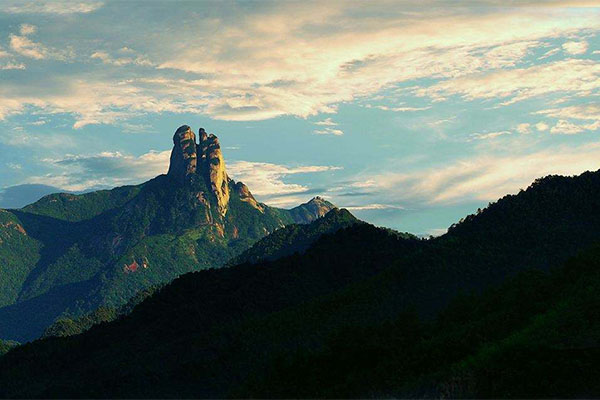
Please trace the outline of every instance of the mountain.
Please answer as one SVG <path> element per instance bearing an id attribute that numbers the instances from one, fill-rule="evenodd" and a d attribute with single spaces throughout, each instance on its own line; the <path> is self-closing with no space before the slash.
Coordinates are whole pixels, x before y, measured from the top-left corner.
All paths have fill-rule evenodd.
<path id="1" fill-rule="evenodd" d="M 130 314 L 113 322 L 98 325 L 77 336 L 42 339 L 16 348 L 0 359 L 0 395 L 7 397 L 344 397 L 599 397 L 597 374 L 600 297 L 600 170 L 575 177 L 550 176 L 536 181 L 526 191 L 506 197 L 451 227 L 443 237 L 425 240 L 359 222 L 331 233 L 324 233 L 301 252 L 284 251 L 282 258 L 200 271 L 181 276 L 136 306 Z"/>
<path id="2" fill-rule="evenodd" d="M 290 223 L 309 223 L 335 207 L 319 197 L 290 210 L 270 207 L 257 201 L 246 186 L 229 178 L 217 137 L 200 129 L 198 144 L 195 133 L 185 124 L 175 132 L 168 173 L 141 184 L 77 195 L 65 193 L 49 195 L 32 204 L 18 210 L 0 210 L 0 296 L 0 338 L 27 341 L 40 336 L 57 317 L 82 315 L 100 307 L 119 307 L 141 290 L 167 282 L 187 272 L 220 266 L 266 235 Z"/>
<path id="3" fill-rule="evenodd" d="M 1 190 L 0 191 L 0 208 L 20 208 L 32 203 L 49 194 L 60 192 L 62 191 L 61 189 L 51 186 L 40 184 L 23 184 L 7 187 Z"/>
<path id="4" fill-rule="evenodd" d="M 351 213 L 344 209 L 333 209 L 324 216 L 309 224 L 291 224 L 279 229 L 260 240 L 239 255 L 228 262 L 229 265 L 235 265 L 245 263 L 257 263 L 264 260 L 272 261 L 296 253 L 302 253 L 313 243 L 324 234 L 331 233 L 343 228 L 358 224 L 363 222 L 356 219 Z"/>

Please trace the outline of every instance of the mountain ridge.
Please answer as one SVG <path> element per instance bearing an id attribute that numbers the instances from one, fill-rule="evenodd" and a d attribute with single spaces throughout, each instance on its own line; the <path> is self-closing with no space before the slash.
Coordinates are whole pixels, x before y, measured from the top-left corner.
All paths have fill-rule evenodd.
<path id="1" fill-rule="evenodd" d="M 333 204 L 317 198 L 289 210 L 274 208 L 256 201 L 247 186 L 228 178 L 218 139 L 200 129 L 200 143 L 196 143 L 195 133 L 186 124 L 175 131 L 169 172 L 138 185 L 132 185 L 82 194 L 51 194 L 21 209 L 0 211 L 0 273 L 7 278 L 0 282 L 0 337 L 22 342 L 36 338 L 60 315 L 82 315 L 101 306 L 120 306 L 139 291 L 158 284 L 163 284 L 182 274 L 195 270 L 223 265 L 229 258 L 236 255 L 267 234 L 290 223 L 308 223 L 334 208 Z"/>
<path id="2" fill-rule="evenodd" d="M 361 222 L 321 236 L 302 253 L 290 254 L 276 260 L 194 272 L 178 278 L 138 305 L 130 315 L 114 322 L 97 326 L 78 336 L 37 341 L 14 350 L 0 360 L 0 376 L 5 376 L 4 396 L 52 397 L 66 394 L 89 397 L 289 397 L 293 393 L 307 397 L 432 397 L 449 390 L 457 398 L 462 393 L 451 387 L 455 379 L 465 379 L 466 398 L 492 396 L 503 388 L 486 387 L 494 382 L 484 363 L 467 358 L 489 340 L 507 351 L 491 353 L 501 363 L 517 370 L 527 365 L 509 358 L 514 353 L 503 339 L 525 327 L 539 312 L 557 315 L 553 307 L 562 305 L 551 298 L 554 286 L 584 305 L 585 313 L 597 313 L 597 291 L 584 290 L 590 297 L 578 297 L 573 288 L 585 287 L 587 273 L 597 269 L 597 249 L 580 262 L 580 268 L 567 270 L 545 284 L 547 272 L 600 242 L 600 170 L 573 177 L 549 177 L 538 180 L 522 193 L 505 197 L 449 229 L 446 235 L 425 241 Z M 524 279 L 516 278 L 506 293 L 494 289 L 482 298 L 477 294 L 531 269 Z M 565 357 L 544 347 L 529 349 L 534 360 L 544 361 L 544 354 Z M 456 375 L 462 371 L 483 377 L 470 390 L 468 376 Z M 569 314 L 562 314 L 566 320 L 551 321 L 555 329 L 569 328 Z M 462 290 L 466 298 L 440 314 Z M 502 379 L 507 391 L 518 373 Z M 453 317 L 456 325 L 446 326 Z M 494 319 L 486 319 L 488 309 Z M 37 378 L 32 385 L 30 373 Z M 464 361 L 457 370 L 452 366 Z M 594 287 L 599 285 L 596 272 Z"/>

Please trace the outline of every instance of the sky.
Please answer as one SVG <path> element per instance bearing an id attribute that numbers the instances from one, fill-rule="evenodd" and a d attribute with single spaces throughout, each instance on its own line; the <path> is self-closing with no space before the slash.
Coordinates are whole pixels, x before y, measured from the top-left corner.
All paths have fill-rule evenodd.
<path id="1" fill-rule="evenodd" d="M 277 207 L 293 207 L 318 194 L 374 224 L 424 235 L 443 233 L 450 224 L 507 194 L 517 193 L 539 177 L 551 174 L 573 175 L 600 168 L 600 1 L 463 1 L 450 1 L 392 2 L 144 1 L 4 1 L 0 2 L 0 189 L 25 184 L 41 184 L 76 192 L 139 183 L 167 171 L 173 132 L 183 123 L 218 135 L 230 176 L 247 184 L 258 200 Z"/>

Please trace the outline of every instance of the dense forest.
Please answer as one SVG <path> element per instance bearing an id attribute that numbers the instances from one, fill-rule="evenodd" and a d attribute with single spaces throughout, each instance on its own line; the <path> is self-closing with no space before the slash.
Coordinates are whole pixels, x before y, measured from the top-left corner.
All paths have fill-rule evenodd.
<path id="1" fill-rule="evenodd" d="M 247 262 L 227 268 L 205 270 L 184 275 L 145 299 L 128 315 L 95 326 L 82 334 L 66 337 L 51 337 L 18 347 L 0 358 L 0 395 L 7 397 L 452 397 L 597 397 L 600 393 L 598 381 L 600 286 L 600 172 L 588 172 L 576 177 L 552 176 L 535 181 L 526 191 L 506 197 L 451 227 L 446 235 L 428 241 L 359 222 L 321 235 L 298 251 L 292 234 L 282 234 L 278 240 L 256 243 L 269 249 L 268 254 L 284 254 L 282 258 Z"/>

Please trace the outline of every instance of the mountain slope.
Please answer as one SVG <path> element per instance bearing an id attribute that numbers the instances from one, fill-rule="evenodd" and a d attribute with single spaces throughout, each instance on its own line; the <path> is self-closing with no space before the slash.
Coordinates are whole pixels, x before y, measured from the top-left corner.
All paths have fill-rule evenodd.
<path id="1" fill-rule="evenodd" d="M 509 389 L 512 378 L 507 377 L 501 389 L 488 390 L 485 379 L 494 375 L 476 357 L 483 343 L 501 341 L 527 327 L 539 315 L 555 315 L 553 326 L 563 326 L 557 337 L 575 337 L 567 319 L 574 313 L 556 314 L 553 307 L 562 307 L 562 294 L 555 299 L 553 292 L 573 296 L 574 304 L 586 305 L 580 322 L 587 322 L 597 301 L 596 279 L 597 251 L 581 261 L 581 269 L 569 270 L 545 286 L 546 272 L 600 241 L 600 171 L 573 177 L 549 177 L 536 181 L 527 191 L 503 199 L 451 228 L 445 236 L 430 240 L 419 240 L 360 223 L 320 237 L 301 254 L 223 269 L 200 271 L 180 277 L 137 306 L 129 316 L 114 322 L 97 326 L 82 334 L 66 338 L 52 338 L 21 346 L 0 359 L 0 393 L 5 396 L 45 397 L 60 396 L 111 397 L 218 397 L 231 395 L 267 397 L 312 396 L 342 397 L 435 396 L 444 391 L 456 394 L 451 383 L 464 378 L 456 371 L 483 377 L 472 387 L 467 385 L 466 395 L 492 395 Z M 529 278 L 520 279 L 482 297 L 467 297 L 436 317 L 462 290 L 479 292 L 528 269 L 537 269 Z M 519 353 L 509 346 L 493 355 L 500 365 L 526 366 L 514 358 Z M 552 360 L 566 362 L 560 352 L 548 353 L 540 346 L 531 356 L 553 355 L 543 368 L 551 368 Z M 594 348 L 597 329 L 591 324 L 581 340 Z M 371 387 L 361 376 L 377 378 Z M 580 285 L 585 286 L 585 296 L 580 295 Z M 298 371 L 293 380 L 288 376 L 291 371 Z M 290 386 L 281 385 L 289 378 Z"/>
<path id="2" fill-rule="evenodd" d="M 302 253 L 313 243 L 324 234 L 328 233 L 332 233 L 342 228 L 351 226 L 362 222 L 358 220 L 345 209 L 333 209 L 323 217 L 309 224 L 291 224 L 277 230 L 257 242 L 238 256 L 228 262 L 229 265 L 235 265 L 243 263 L 256 263 L 262 260 L 272 261 L 282 257 L 291 255 L 297 252 Z"/>
<path id="3" fill-rule="evenodd" d="M 227 175 L 218 139 L 200 129 L 200 144 L 189 126 L 182 126 L 175 132 L 169 172 L 140 185 L 122 187 L 79 195 L 63 194 L 49 195 L 21 210 L 0 210 L 0 264 L 0 337 L 23 342 L 36 338 L 60 315 L 79 316 L 102 306 L 118 307 L 141 290 L 167 282 L 187 272 L 220 266 L 269 233 L 291 223 L 307 223 L 321 216 L 335 206 L 318 198 L 290 210 L 278 209 L 257 202 L 244 184 L 230 179 Z"/>

